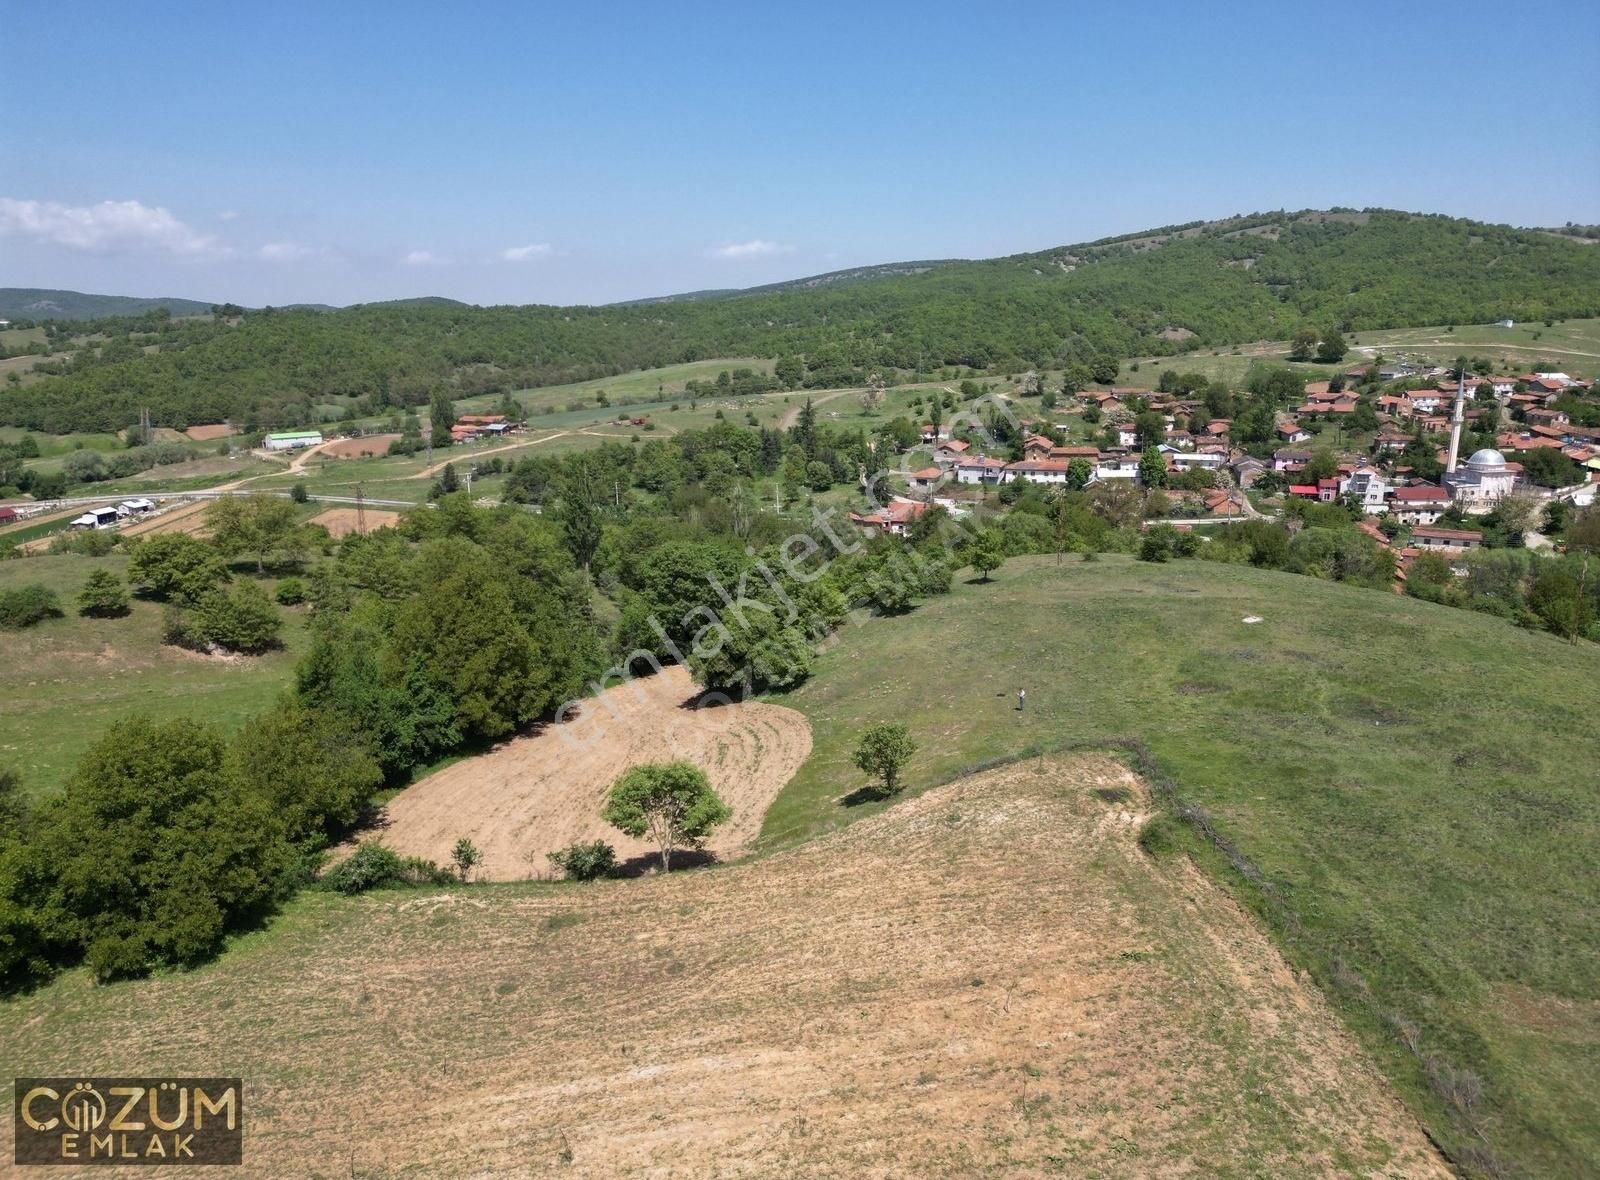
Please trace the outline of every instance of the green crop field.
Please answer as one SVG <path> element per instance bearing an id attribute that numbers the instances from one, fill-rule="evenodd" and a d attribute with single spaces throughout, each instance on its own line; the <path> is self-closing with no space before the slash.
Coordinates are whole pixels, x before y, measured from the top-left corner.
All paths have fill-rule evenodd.
<path id="1" fill-rule="evenodd" d="M 880 721 L 904 721 L 921 747 L 907 775 L 914 786 L 928 786 L 1022 751 L 1131 738 L 1144 743 L 1186 800 L 1204 807 L 1283 899 L 1276 906 L 1223 871 L 1270 920 L 1291 960 L 1311 970 L 1419 1112 L 1437 1128 L 1446 1116 L 1429 1088 L 1423 1059 L 1402 1046 L 1394 1028 L 1420 1028 L 1419 1047 L 1485 1079 L 1484 1138 L 1526 1174 L 1583 1176 L 1600 1158 L 1600 1072 L 1593 1067 L 1600 1027 L 1599 802 L 1587 769 L 1600 763 L 1600 735 L 1588 704 L 1600 669 L 1598 649 L 1512 628 L 1497 619 L 1296 576 L 1189 561 L 1161 567 L 1108 557 L 1098 562 L 1014 559 L 988 585 L 967 584 L 903 617 L 868 620 L 821 656 L 815 677 L 783 700 L 812 718 L 815 751 L 767 814 L 763 840 L 771 848 L 807 839 L 885 805 L 841 802 L 866 781 L 848 757 L 864 726 Z M 1027 712 L 1015 711 L 1017 688 L 1028 689 Z M 1475 1139 L 1458 1125 L 1455 1142 Z"/>
<path id="2" fill-rule="evenodd" d="M 29 795 L 49 794 L 60 787 L 81 755 L 113 721 L 141 711 L 162 720 L 184 717 L 203 719 L 230 729 L 266 707 L 289 685 L 291 668 L 305 642 L 304 609 L 284 610 L 284 649 L 258 657 L 211 658 L 161 644 L 161 605 L 135 600 L 128 617 L 107 619 L 80 618 L 74 600 L 91 570 L 100 567 L 122 572 L 127 562 L 120 554 L 101 558 L 55 555 L 0 562 L 0 590 L 37 581 L 57 591 L 66 615 L 17 632 L 0 630 L 0 763 L 17 768 Z"/>

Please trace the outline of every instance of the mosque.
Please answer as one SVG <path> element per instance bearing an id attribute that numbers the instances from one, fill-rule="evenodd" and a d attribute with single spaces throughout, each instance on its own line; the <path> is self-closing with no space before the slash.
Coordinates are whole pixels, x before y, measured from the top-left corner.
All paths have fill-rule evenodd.
<path id="1" fill-rule="evenodd" d="M 1464 377 L 1459 384 L 1452 415 L 1451 437 L 1446 468 L 1442 481 L 1456 504 L 1469 514 L 1490 513 L 1499 501 L 1513 492 L 1521 476 L 1520 466 L 1509 464 L 1500 451 L 1489 448 L 1478 450 L 1462 465 L 1458 465 L 1459 448 L 1464 419 L 1465 384 Z"/>

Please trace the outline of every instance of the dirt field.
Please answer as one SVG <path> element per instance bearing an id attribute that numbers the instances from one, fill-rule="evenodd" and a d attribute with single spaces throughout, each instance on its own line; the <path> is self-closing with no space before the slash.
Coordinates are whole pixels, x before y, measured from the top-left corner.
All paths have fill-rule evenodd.
<path id="1" fill-rule="evenodd" d="M 485 879 L 512 880 L 550 876 L 547 854 L 579 840 L 606 839 L 616 848 L 620 860 L 649 857 L 653 846 L 627 838 L 598 818 L 608 788 L 628 767 L 651 760 L 685 759 L 701 766 L 733 812 L 732 820 L 716 831 L 706 848 L 722 860 L 742 853 L 759 832 L 767 807 L 811 751 L 811 735 L 806 719 L 794 710 L 755 701 L 696 710 L 681 707 L 697 693 L 685 669 L 673 666 L 657 676 L 610 689 L 567 724 L 509 742 L 490 753 L 457 763 L 406 789 L 388 805 L 381 840 L 400 852 L 446 862 L 457 838 L 468 835 L 485 855 L 480 873 Z"/>
<path id="2" fill-rule="evenodd" d="M 199 536 L 208 531 L 207 511 L 213 501 L 207 500 L 197 500 L 186 504 L 182 504 L 150 516 L 121 530 L 124 536 L 138 537 L 169 533 L 180 533 Z"/>
<path id="3" fill-rule="evenodd" d="M 582 886 L 507 886 L 302 899 L 267 933 L 247 939 L 213 967 L 142 983 L 93 988 L 78 974 L 1 1012 L 0 1071 L 20 1075 L 89 1062 L 105 1073 L 179 1071 L 246 1075 L 246 1175 L 431 1175 L 949 1177 L 1447 1176 L 1420 1130 L 1328 1013 L 1319 995 L 1298 981 L 1254 924 L 1184 861 L 1151 862 L 1134 843 L 1146 806 L 1141 786 L 1115 762 L 1086 759 L 1010 766 L 934 791 L 809 845 L 725 868 Z"/>
<path id="4" fill-rule="evenodd" d="M 204 425 L 191 426 L 184 432 L 191 441 L 216 441 L 230 436 L 236 433 L 235 429 L 227 424 L 210 424 Z"/>
<path id="5" fill-rule="evenodd" d="M 368 456 L 385 456 L 391 443 L 402 437 L 395 433 L 368 436 L 354 439 L 339 439 L 323 445 L 318 452 L 323 456 L 338 458 L 350 458 Z"/>
<path id="6" fill-rule="evenodd" d="M 358 512 L 353 508 L 330 508 L 311 518 L 308 523 L 324 527 L 334 539 L 341 538 L 358 530 Z M 367 508 L 363 510 L 365 518 L 365 529 L 367 533 L 397 524 L 402 516 L 397 512 Z"/>

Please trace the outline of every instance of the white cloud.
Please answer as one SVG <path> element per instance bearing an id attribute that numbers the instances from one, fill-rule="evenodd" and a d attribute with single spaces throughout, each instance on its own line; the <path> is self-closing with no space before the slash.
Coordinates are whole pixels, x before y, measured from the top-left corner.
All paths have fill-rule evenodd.
<path id="1" fill-rule="evenodd" d="M 276 242 L 265 244 L 258 249 L 257 256 L 262 260 L 272 262 L 292 262 L 301 260 L 320 253 L 318 249 L 295 242 Z"/>
<path id="2" fill-rule="evenodd" d="M 223 257 L 232 252 L 213 235 L 204 233 L 182 222 L 164 207 L 148 207 L 136 200 L 106 201 L 90 206 L 68 206 L 58 202 L 0 198 L 0 236 L 17 235 L 70 249 L 101 253 L 140 250 L 162 252 L 190 258 Z"/>
<path id="3" fill-rule="evenodd" d="M 406 254 L 399 260 L 402 265 L 411 266 L 426 266 L 443 264 L 446 260 L 425 249 L 415 249 Z"/>
<path id="4" fill-rule="evenodd" d="M 792 253 L 795 247 L 761 239 L 753 239 L 748 241 L 730 244 L 708 250 L 709 256 L 720 259 L 733 260 L 771 256 Z"/>
<path id="5" fill-rule="evenodd" d="M 527 245 L 508 248 L 501 254 L 504 260 L 512 262 L 523 262 L 550 256 L 553 252 L 552 246 L 548 243 L 536 243 Z"/>
<path id="6" fill-rule="evenodd" d="M 237 210 L 227 209 L 217 213 L 217 219 L 225 222 L 236 220 L 241 216 Z"/>

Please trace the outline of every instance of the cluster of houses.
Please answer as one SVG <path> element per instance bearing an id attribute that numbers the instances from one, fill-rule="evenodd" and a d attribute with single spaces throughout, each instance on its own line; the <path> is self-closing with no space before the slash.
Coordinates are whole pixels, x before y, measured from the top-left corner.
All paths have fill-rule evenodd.
<path id="1" fill-rule="evenodd" d="M 504 415 L 483 415 L 470 414 L 459 416 L 451 428 L 452 443 L 461 443 L 484 438 L 493 438 L 515 432 L 518 426 Z"/>
<path id="2" fill-rule="evenodd" d="M 1578 381 L 1564 373 L 1531 373 L 1508 377 L 1465 377 L 1468 394 L 1488 383 L 1499 404 L 1463 399 L 1457 422 L 1454 403 L 1463 385 L 1440 369 L 1423 375 L 1401 365 L 1379 372 L 1383 380 L 1423 376 L 1436 384 L 1379 397 L 1380 424 L 1373 455 L 1341 458 L 1334 473 L 1313 479 L 1297 478 L 1313 463 L 1314 453 L 1300 446 L 1314 436 L 1299 420 L 1354 414 L 1359 401 L 1337 381 L 1310 381 L 1293 416 L 1275 426 L 1280 448 L 1266 461 L 1231 446 L 1229 420 L 1208 420 L 1196 433 L 1175 428 L 1178 417 L 1193 418 L 1204 407 L 1202 402 L 1135 387 L 1084 392 L 1080 400 L 1100 410 L 1108 446 L 1058 444 L 1039 434 L 1028 435 L 1017 461 L 998 459 L 930 424 L 922 426 L 922 442 L 932 448 L 933 464 L 909 474 L 910 491 L 924 499 L 900 498 L 857 522 L 902 535 L 940 489 L 950 485 L 994 486 L 1020 480 L 1043 484 L 1067 484 L 1075 464 L 1087 465 L 1087 483 L 1139 484 L 1142 457 L 1131 416 L 1134 409 L 1154 411 L 1166 417 L 1164 437 L 1158 449 L 1171 475 L 1204 469 L 1230 478 L 1237 489 L 1247 489 L 1269 470 L 1287 481 L 1289 495 L 1319 502 L 1356 501 L 1370 518 L 1389 515 L 1413 531 L 1415 550 L 1472 548 L 1481 543 L 1480 533 L 1438 528 L 1438 519 L 1455 507 L 1468 514 L 1488 513 L 1504 496 L 1529 489 L 1521 464 L 1506 456 L 1553 447 L 1591 472 L 1590 481 L 1600 482 L 1600 429 L 1575 425 L 1553 403 Z M 1409 468 L 1388 461 L 1411 445 L 1419 427 L 1425 433 L 1453 432 L 1451 446 L 1437 454 L 1448 470 L 1440 485 L 1417 480 Z M 1488 416 L 1499 427 L 1501 405 L 1520 411 L 1518 428 L 1499 432 L 1496 445 L 1457 463 L 1461 424 Z M 1196 498 L 1205 513 L 1221 517 L 1248 514 L 1241 491 L 1221 486 Z M 1594 493 L 1593 483 L 1575 499 L 1587 503 Z M 1349 380 L 1365 376 L 1364 368 L 1348 372 Z"/>
<path id="3" fill-rule="evenodd" d="M 153 510 L 156 506 L 154 502 L 146 498 L 139 497 L 125 500 L 115 505 L 93 508 L 70 521 L 70 527 L 74 529 L 106 529 L 115 527 L 127 518 L 140 516 Z"/>

